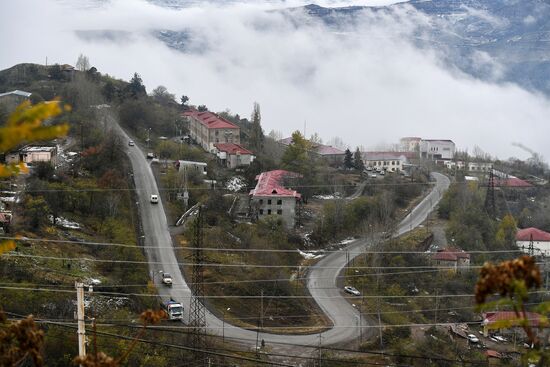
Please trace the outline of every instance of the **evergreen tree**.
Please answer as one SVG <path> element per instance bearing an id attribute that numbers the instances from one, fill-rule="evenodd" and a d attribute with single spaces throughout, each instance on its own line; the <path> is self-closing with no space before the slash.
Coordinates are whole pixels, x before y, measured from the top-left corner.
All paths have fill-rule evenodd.
<path id="1" fill-rule="evenodd" d="M 256 101 L 254 104 L 253 111 L 251 117 L 250 146 L 252 150 L 256 152 L 260 152 L 263 150 L 264 142 L 264 134 L 263 130 L 261 126 L 261 119 L 260 106 Z"/>
<path id="2" fill-rule="evenodd" d="M 127 93 L 127 95 L 133 98 L 138 98 L 146 95 L 146 89 L 140 76 L 138 73 L 134 73 L 134 75 L 130 81 L 126 89 Z"/>
<path id="3" fill-rule="evenodd" d="M 292 135 L 292 142 L 286 149 L 281 160 L 283 168 L 287 169 L 287 170 L 299 173 L 305 176 L 310 173 L 311 165 L 310 158 L 308 152 L 310 149 L 310 144 L 308 140 L 304 138 L 299 131 L 295 131 Z"/>
<path id="4" fill-rule="evenodd" d="M 349 149 L 347 149 L 345 150 L 344 163 L 344 168 L 349 169 L 354 168 L 353 155 Z"/>
<path id="5" fill-rule="evenodd" d="M 354 168 L 360 171 L 363 171 L 365 168 L 361 153 L 358 147 L 357 148 L 354 154 L 354 160 L 353 164 Z"/>

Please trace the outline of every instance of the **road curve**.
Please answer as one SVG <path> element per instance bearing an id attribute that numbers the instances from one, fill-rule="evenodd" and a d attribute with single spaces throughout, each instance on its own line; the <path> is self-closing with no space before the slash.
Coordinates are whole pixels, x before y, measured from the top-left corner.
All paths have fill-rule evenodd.
<path id="1" fill-rule="evenodd" d="M 174 250 L 170 249 L 172 242 L 165 213 L 161 199 L 158 204 L 150 204 L 150 195 L 158 193 L 158 188 L 149 163 L 144 154 L 137 146 L 131 147 L 127 146 L 127 153 L 132 165 L 135 184 L 137 191 L 143 230 L 145 235 L 144 242 L 151 275 L 162 299 L 172 298 L 183 303 L 185 310 L 183 321 L 188 322 L 191 292 L 181 273 Z M 336 278 L 345 265 L 347 258 L 351 260 L 367 247 L 367 240 L 356 240 L 340 252 L 330 254 L 310 269 L 308 276 L 308 287 L 311 294 L 321 308 L 332 321 L 333 327 L 321 334 L 299 335 L 282 335 L 262 333 L 258 337 L 268 343 L 294 344 L 318 346 L 320 338 L 323 345 L 348 342 L 359 337 L 359 325 L 363 325 L 364 335 L 368 335 L 369 329 L 356 310 L 342 296 L 336 285 Z M 435 173 L 436 184 L 432 191 L 403 221 L 398 228 L 397 234 L 403 233 L 420 224 L 437 203 L 442 193 L 449 186 L 449 181 L 445 176 Z M 206 327 L 208 333 L 222 335 L 222 328 L 226 339 L 233 339 L 243 344 L 254 345 L 257 339 L 256 331 L 248 330 L 225 323 L 206 309 Z M 170 287 L 163 286 L 160 281 L 159 270 L 171 273 L 174 285 Z M 121 135 L 129 141 L 128 135 L 116 125 Z"/>

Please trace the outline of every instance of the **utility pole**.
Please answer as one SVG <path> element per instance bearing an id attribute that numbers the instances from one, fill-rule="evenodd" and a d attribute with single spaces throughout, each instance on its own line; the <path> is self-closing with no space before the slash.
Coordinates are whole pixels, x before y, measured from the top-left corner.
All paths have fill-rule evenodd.
<path id="1" fill-rule="evenodd" d="M 528 250 L 529 256 L 534 256 L 534 245 L 533 236 L 531 233 L 530 238 Z"/>
<path id="2" fill-rule="evenodd" d="M 323 366 L 322 365 L 322 333 L 319 333 L 319 343 L 318 347 L 319 353 L 319 367 Z"/>
<path id="3" fill-rule="evenodd" d="M 486 196 L 485 199 L 485 209 L 491 218 L 494 218 L 496 215 L 495 192 L 495 177 L 492 169 L 489 175 L 489 179 Z"/>
<path id="4" fill-rule="evenodd" d="M 192 281 L 191 287 L 193 296 L 192 295 L 190 306 L 190 320 L 193 327 L 192 338 L 192 347 L 199 351 L 195 352 L 195 363 L 202 366 L 205 356 L 201 351 L 205 349 L 206 334 L 205 331 L 206 321 L 205 310 L 203 301 L 204 297 L 203 254 L 202 250 L 203 238 L 202 222 L 203 218 L 202 210 L 202 206 L 199 206 L 197 216 L 194 223 L 193 246 L 194 247 L 193 254 Z"/>
<path id="5" fill-rule="evenodd" d="M 85 315 L 84 308 L 84 284 L 80 282 L 75 282 L 75 286 L 77 293 L 77 318 L 78 332 L 77 330 L 78 338 L 78 343 L 79 357 L 83 358 L 86 356 L 85 335 L 85 323 L 84 319 Z"/>

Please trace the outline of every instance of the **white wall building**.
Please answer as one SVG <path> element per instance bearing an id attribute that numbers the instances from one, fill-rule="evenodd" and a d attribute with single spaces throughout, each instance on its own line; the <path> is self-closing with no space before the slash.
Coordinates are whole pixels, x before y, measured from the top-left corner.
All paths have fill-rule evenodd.
<path id="1" fill-rule="evenodd" d="M 363 160 L 365 167 L 370 167 L 377 170 L 384 170 L 392 172 L 398 172 L 403 170 L 403 165 L 407 163 L 408 161 L 404 153 L 402 152 L 363 152 L 362 154 Z"/>
<path id="2" fill-rule="evenodd" d="M 57 146 L 26 146 L 17 151 L 6 154 L 6 163 L 10 164 L 23 162 L 29 164 L 37 162 L 50 162 L 54 167 L 57 163 Z"/>
<path id="3" fill-rule="evenodd" d="M 522 229 L 516 233 L 516 245 L 521 249 L 527 253 L 532 240 L 533 242 L 533 247 L 535 250 L 535 255 L 540 255 L 542 254 L 546 256 L 550 254 L 550 233 L 541 230 L 533 227 Z"/>
<path id="4" fill-rule="evenodd" d="M 449 160 L 453 158 L 455 153 L 455 143 L 451 140 L 438 140 L 422 139 L 419 144 L 420 155 L 422 158 L 433 159 L 438 159 Z"/>

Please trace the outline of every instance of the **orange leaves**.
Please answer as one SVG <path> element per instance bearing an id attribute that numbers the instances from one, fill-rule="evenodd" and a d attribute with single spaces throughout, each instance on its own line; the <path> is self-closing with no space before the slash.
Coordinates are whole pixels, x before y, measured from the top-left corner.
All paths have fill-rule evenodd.
<path id="1" fill-rule="evenodd" d="M 525 255 L 517 259 L 503 262 L 497 265 L 489 263 L 485 263 L 481 270 L 479 279 L 475 288 L 475 297 L 478 304 L 484 303 L 486 298 L 494 293 L 498 293 L 502 296 L 509 296 L 507 297 L 519 296 L 523 300 L 527 298 L 527 290 L 534 287 L 540 287 L 542 282 L 540 271 L 533 258 Z"/>
<path id="2" fill-rule="evenodd" d="M 27 101 L 18 106 L 14 112 L 9 117 L 5 126 L 0 128 L 0 152 L 6 152 L 23 143 L 50 140 L 67 134 L 69 128 L 67 124 L 63 124 L 48 126 L 43 126 L 43 122 L 61 114 L 63 110 L 67 111 L 71 109 L 67 105 L 62 108 L 59 101 L 55 100 L 32 105 Z M 24 164 L 18 165 L 0 165 L 0 177 L 7 177 L 27 171 Z"/>
<path id="3" fill-rule="evenodd" d="M 41 355 L 41 350 L 44 339 L 44 335 L 43 331 L 38 329 L 32 316 L 29 316 L 25 319 L 7 324 L 7 320 L 4 313 L 0 311 L 0 323 L 3 327 L 0 330 L 0 366 L 13 366 L 20 365 L 26 358 L 30 357 L 33 361 L 35 366 L 43 366 L 43 359 Z"/>
<path id="4" fill-rule="evenodd" d="M 15 242 L 12 240 L 8 240 L 0 242 L 0 255 L 2 255 L 4 253 L 14 250 L 16 246 Z"/>

